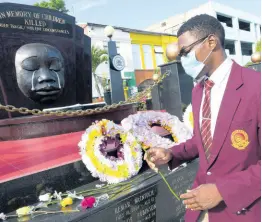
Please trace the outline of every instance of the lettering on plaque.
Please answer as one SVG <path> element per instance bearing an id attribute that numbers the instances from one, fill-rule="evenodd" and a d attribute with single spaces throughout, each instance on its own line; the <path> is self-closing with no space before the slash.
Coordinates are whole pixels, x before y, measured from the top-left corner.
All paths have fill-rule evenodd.
<path id="1" fill-rule="evenodd" d="M 156 222 L 156 204 L 157 188 L 158 187 L 154 186 L 131 197 L 123 201 L 115 207 L 114 211 L 115 213 L 115 221 L 118 222 Z"/>
<path id="2" fill-rule="evenodd" d="M 178 175 L 171 181 L 171 185 L 178 195 L 180 196 L 181 194 L 186 192 L 186 190 L 190 189 L 192 185 L 195 178 L 196 170 L 187 168 L 187 171 L 181 171 L 181 174 L 177 173 Z M 175 209 L 175 213 L 178 218 L 185 214 L 185 207 L 182 202 L 178 202 Z"/>
<path id="3" fill-rule="evenodd" d="M 50 14 L 32 11 L 32 9 L 22 10 L 7 10 L 0 8 L 0 32 L 15 31 L 20 31 L 32 33 L 50 34 L 55 35 L 71 38 L 73 35 L 73 25 L 74 25 L 72 21 L 68 21 L 64 18 Z"/>

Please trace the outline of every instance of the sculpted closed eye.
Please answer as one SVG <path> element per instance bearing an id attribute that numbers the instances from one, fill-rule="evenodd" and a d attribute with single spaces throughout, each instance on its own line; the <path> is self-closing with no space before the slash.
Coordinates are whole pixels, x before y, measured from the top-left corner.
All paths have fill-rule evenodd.
<path id="1" fill-rule="evenodd" d="M 49 69 L 52 70 L 56 71 L 60 71 L 62 67 L 62 64 L 60 60 L 56 58 L 52 58 L 50 61 L 49 65 Z"/>
<path id="2" fill-rule="evenodd" d="M 40 67 L 39 61 L 38 61 L 37 57 L 30 57 L 28 58 L 24 60 L 23 60 L 22 64 L 22 68 L 29 71 L 34 71 L 39 69 Z"/>

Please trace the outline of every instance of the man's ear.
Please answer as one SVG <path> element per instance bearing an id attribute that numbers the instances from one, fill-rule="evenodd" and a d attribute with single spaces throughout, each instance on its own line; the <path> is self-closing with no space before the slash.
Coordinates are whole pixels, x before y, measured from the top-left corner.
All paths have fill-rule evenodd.
<path id="1" fill-rule="evenodd" d="M 211 48 L 209 49 L 213 51 L 216 47 L 218 44 L 218 40 L 216 36 L 214 35 L 210 35 L 208 38 L 208 47 Z"/>

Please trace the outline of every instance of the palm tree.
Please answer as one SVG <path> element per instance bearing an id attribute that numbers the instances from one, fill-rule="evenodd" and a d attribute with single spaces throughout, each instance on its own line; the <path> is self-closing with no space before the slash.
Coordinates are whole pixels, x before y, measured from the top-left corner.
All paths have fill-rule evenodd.
<path id="1" fill-rule="evenodd" d="M 100 96 L 102 96 L 101 93 L 99 86 L 99 83 L 97 74 L 95 72 L 98 66 L 102 63 L 106 61 L 108 61 L 108 54 L 107 50 L 102 49 L 99 47 L 93 46 L 91 47 L 92 63 L 92 73 L 95 81 L 95 85 L 96 89 Z"/>

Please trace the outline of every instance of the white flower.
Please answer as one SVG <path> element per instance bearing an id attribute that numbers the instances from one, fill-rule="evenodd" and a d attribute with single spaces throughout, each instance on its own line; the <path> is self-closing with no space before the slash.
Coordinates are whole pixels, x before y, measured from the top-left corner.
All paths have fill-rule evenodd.
<path id="1" fill-rule="evenodd" d="M 99 202 L 108 200 L 109 199 L 109 195 L 108 194 L 104 194 L 96 198 L 96 203 L 95 201 L 94 207 L 97 207 L 99 203 Z"/>
<path id="2" fill-rule="evenodd" d="M 47 194 L 41 195 L 39 197 L 39 201 L 44 202 L 49 202 L 51 199 L 51 194 L 49 193 L 45 193 Z"/>
<path id="3" fill-rule="evenodd" d="M 53 199 L 54 198 L 58 200 L 62 200 L 62 196 L 61 198 L 62 193 L 60 191 L 58 194 L 56 190 L 53 195 Z"/>
<path id="4" fill-rule="evenodd" d="M 7 217 L 4 213 L 0 213 L 0 219 L 5 220 L 7 219 Z"/>
<path id="5" fill-rule="evenodd" d="M 187 128 L 190 130 L 191 134 L 193 134 L 193 115 L 192 106 L 193 105 L 189 104 L 184 113 L 183 117 L 183 121 Z"/>
<path id="6" fill-rule="evenodd" d="M 167 149 L 175 145 L 175 144 L 183 142 L 190 138 L 191 138 L 191 133 L 181 121 L 175 116 L 170 115 L 169 113 L 164 112 L 150 111 L 139 113 L 131 115 L 121 121 L 123 128 L 127 131 L 131 132 L 136 139 L 141 143 L 148 147 L 152 147 L 153 146 L 165 148 Z M 168 127 L 173 136 L 175 136 L 178 141 L 172 142 L 171 140 L 162 137 L 155 133 L 151 130 L 151 126 L 153 123 L 157 123 L 164 127 Z"/>
<path id="7" fill-rule="evenodd" d="M 114 128 L 114 123 L 110 121 L 110 122 L 107 123 L 107 131 L 109 131 Z"/>
<path id="8" fill-rule="evenodd" d="M 101 188 L 106 185 L 104 184 L 96 184 L 96 188 Z"/>
<path id="9" fill-rule="evenodd" d="M 74 193 L 73 193 L 69 191 L 65 192 L 69 195 L 67 196 L 74 199 L 78 199 L 82 200 L 85 198 L 81 195 L 77 195 L 75 190 Z"/>

